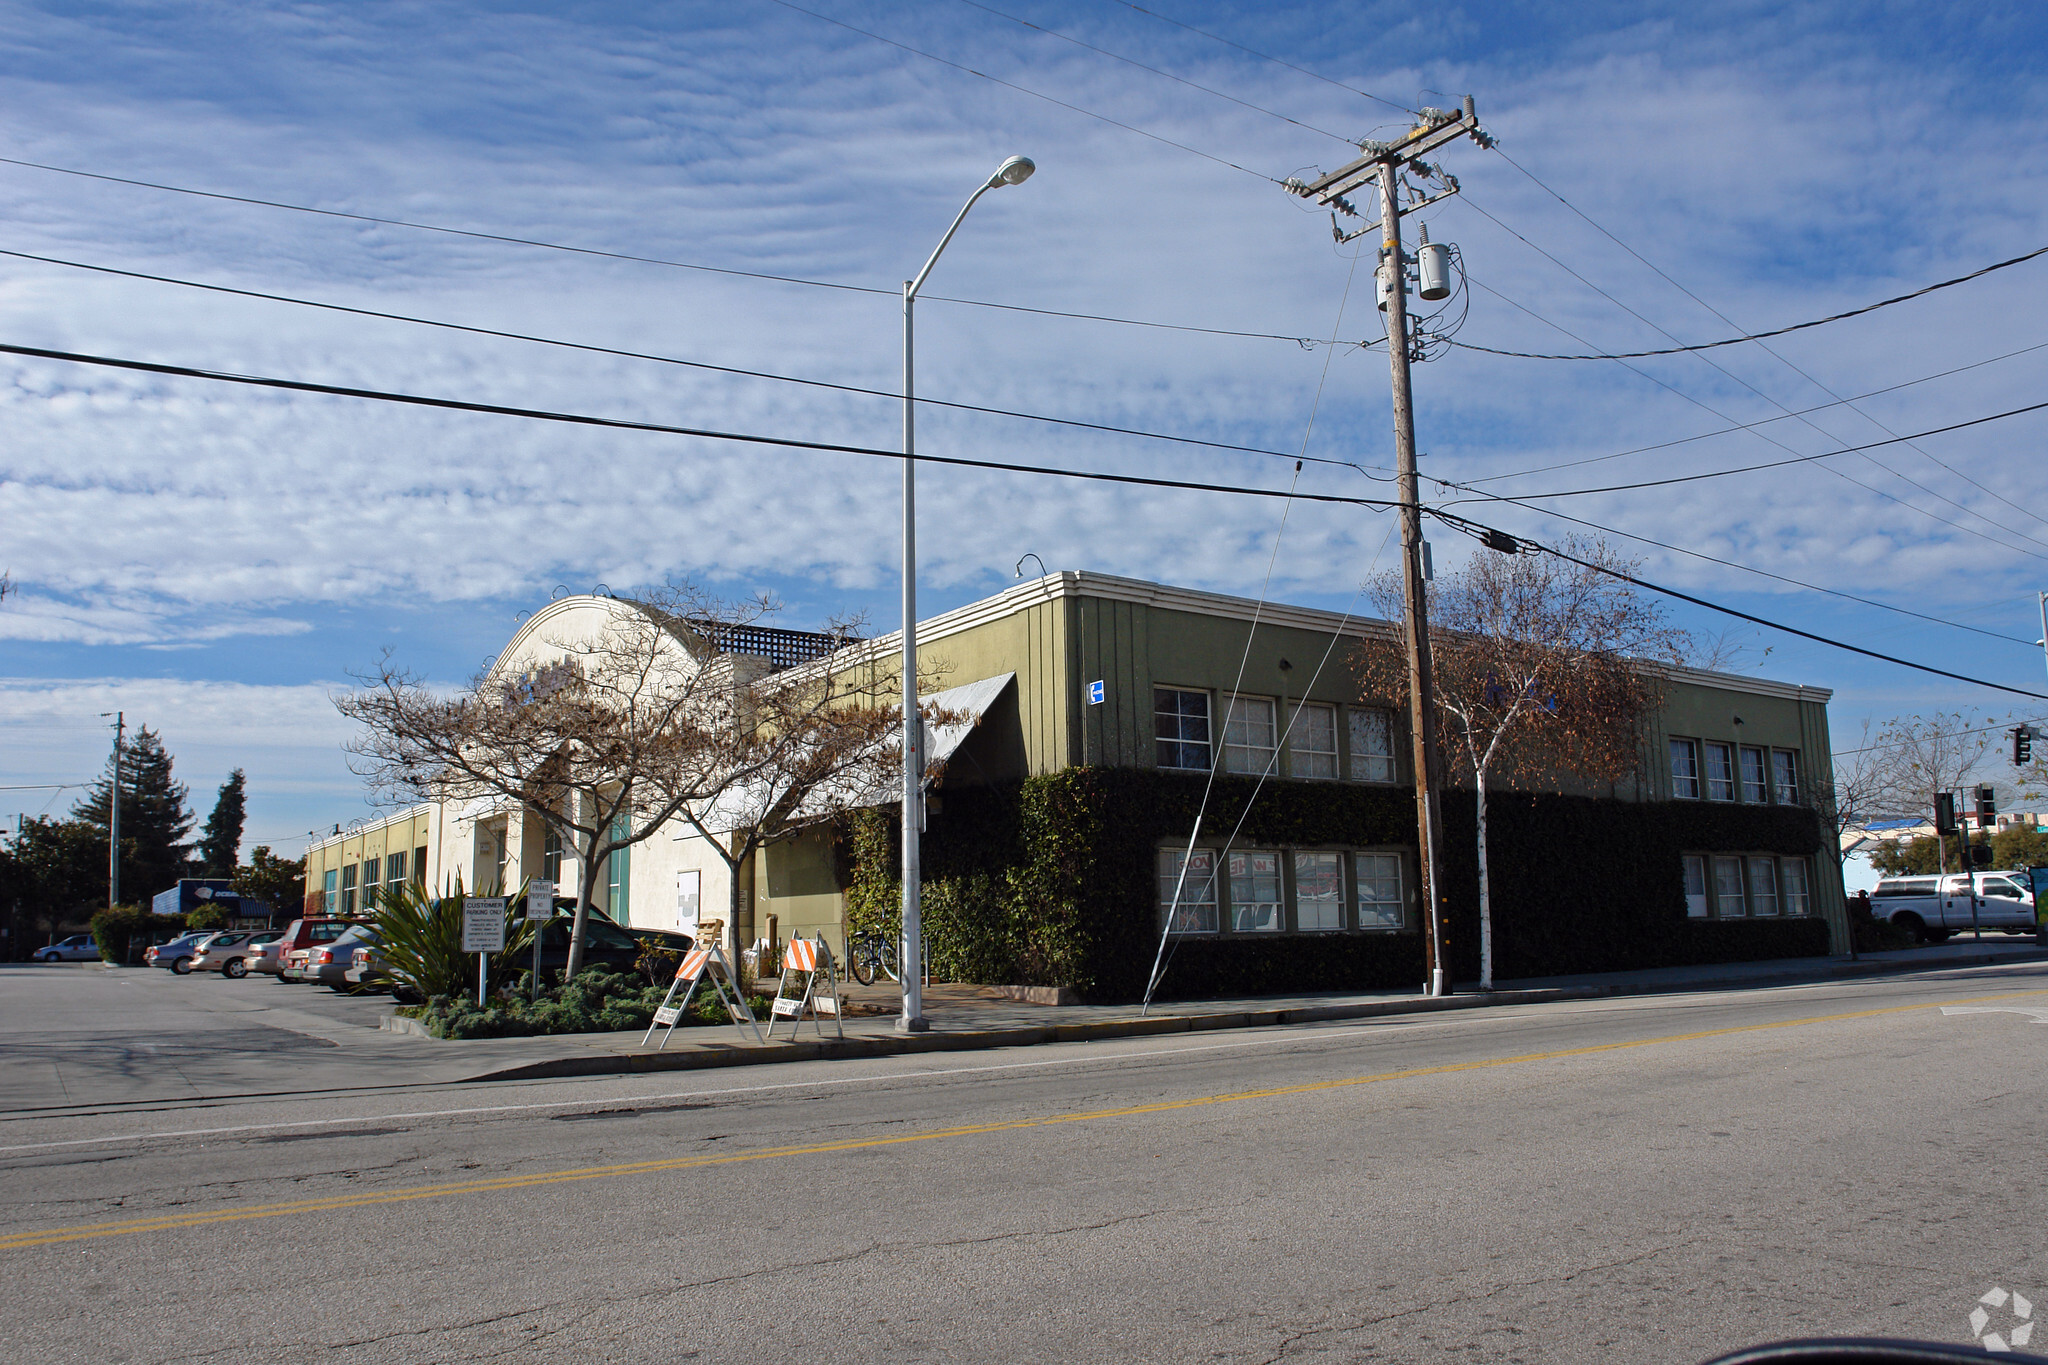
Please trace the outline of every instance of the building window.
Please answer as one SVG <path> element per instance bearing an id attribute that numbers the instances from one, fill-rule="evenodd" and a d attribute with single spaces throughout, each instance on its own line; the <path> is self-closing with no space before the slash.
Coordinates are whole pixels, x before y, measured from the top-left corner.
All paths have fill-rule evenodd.
<path id="1" fill-rule="evenodd" d="M 1156 762 L 1159 768 L 1207 771 L 1211 765 L 1211 739 L 1209 721 L 1209 696 L 1205 691 L 1155 687 Z"/>
<path id="2" fill-rule="evenodd" d="M 1232 695 L 1228 702 L 1224 740 L 1224 771 L 1232 773 L 1263 775 L 1271 770 L 1276 752 L 1275 706 L 1270 699 Z"/>
<path id="3" fill-rule="evenodd" d="M 1742 858 L 1737 857 L 1717 857 L 1713 859 L 1715 913 L 1722 917 L 1741 917 L 1746 913 L 1743 886 Z"/>
<path id="4" fill-rule="evenodd" d="M 1295 711 L 1289 739 L 1291 776 L 1304 779 L 1335 779 L 1338 775 L 1336 708 L 1327 704 L 1301 703 Z"/>
<path id="5" fill-rule="evenodd" d="M 1776 860 L 1769 857 L 1752 857 L 1748 859 L 1750 903 L 1751 913 L 1758 916 L 1777 916 L 1779 907 L 1776 874 Z"/>
<path id="6" fill-rule="evenodd" d="M 1708 800 L 1733 801 L 1735 797 L 1735 783 L 1733 763 L 1733 746 L 1712 741 L 1705 743 L 1706 789 Z"/>
<path id="7" fill-rule="evenodd" d="M 1774 750 L 1772 754 L 1774 782 L 1774 800 L 1782 805 L 1798 805 L 1800 800 L 1797 772 L 1797 755 L 1795 751 Z"/>
<path id="8" fill-rule="evenodd" d="M 354 914 L 356 905 L 356 883 L 358 868 L 354 863 L 341 867 L 340 913 L 345 916 Z"/>
<path id="9" fill-rule="evenodd" d="M 631 847 L 616 847 L 606 859 L 607 873 L 607 913 L 616 924 L 627 925 L 630 921 L 629 891 L 631 854 Z M 611 839 L 618 840 L 630 837 L 630 817 L 622 816 L 614 820 L 610 834 Z"/>
<path id="10" fill-rule="evenodd" d="M 334 915 L 338 912 L 339 900 L 337 885 L 338 873 L 336 869 L 328 869 L 323 876 L 323 911 L 328 915 Z"/>
<path id="11" fill-rule="evenodd" d="M 1213 933 L 1217 931 L 1217 894 L 1214 851 L 1196 848 L 1191 854 L 1181 849 L 1159 850 L 1158 894 L 1161 920 L 1170 933 Z"/>
<path id="12" fill-rule="evenodd" d="M 1683 860 L 1687 913 L 1689 917 L 1706 917 L 1709 913 L 1706 873 L 1706 859 L 1700 855 L 1684 855 Z"/>
<path id="13" fill-rule="evenodd" d="M 1404 922 L 1400 857 L 1393 854 L 1359 853 L 1353 855 L 1357 890 L 1359 928 L 1401 928 Z"/>
<path id="14" fill-rule="evenodd" d="M 560 833 L 550 825 L 544 833 L 542 859 L 542 873 L 544 879 L 554 882 L 559 889 L 561 883 L 561 870 L 563 851 L 563 845 Z"/>
<path id="15" fill-rule="evenodd" d="M 1672 780 L 1672 793 L 1674 798 L 1697 799 L 1700 794 L 1697 746 L 1693 740 L 1671 739 L 1669 745 Z"/>
<path id="16" fill-rule="evenodd" d="M 427 869 L 428 850 L 426 846 L 419 846 L 414 849 L 412 863 L 412 879 L 416 885 L 425 885 Z"/>
<path id="17" fill-rule="evenodd" d="M 1769 791 L 1765 751 L 1759 747 L 1744 746 L 1740 750 L 1740 770 L 1743 802 L 1762 804 L 1769 802 Z"/>
<path id="18" fill-rule="evenodd" d="M 385 862 L 385 880 L 392 894 L 397 895 L 406 879 L 407 863 L 407 855 L 404 850 L 387 855 Z"/>
<path id="19" fill-rule="evenodd" d="M 1339 930 L 1343 928 L 1344 895 L 1341 856 L 1336 852 L 1298 851 L 1293 854 L 1297 929 L 1304 932 Z"/>
<path id="20" fill-rule="evenodd" d="M 1348 711 L 1349 723 L 1351 778 L 1356 781 L 1387 784 L 1396 781 L 1393 749 L 1392 714 L 1388 710 L 1372 708 L 1353 708 Z"/>
<path id="21" fill-rule="evenodd" d="M 1779 867 L 1783 912 L 1788 916 L 1804 916 L 1810 913 L 1807 862 L 1803 859 L 1788 858 L 1780 860 Z"/>
<path id="22" fill-rule="evenodd" d="M 1279 854 L 1267 851 L 1232 851 L 1227 858 L 1233 931 L 1238 932 L 1258 932 L 1277 931 L 1285 927 Z"/>

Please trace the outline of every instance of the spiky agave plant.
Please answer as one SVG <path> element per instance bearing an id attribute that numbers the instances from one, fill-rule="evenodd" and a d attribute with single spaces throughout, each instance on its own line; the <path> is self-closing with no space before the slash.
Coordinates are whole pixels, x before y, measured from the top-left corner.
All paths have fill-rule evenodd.
<path id="1" fill-rule="evenodd" d="M 423 1000 L 438 996 L 463 996 L 476 988 L 477 972 L 473 955 L 462 951 L 464 891 L 458 879 L 450 894 L 435 897 L 414 882 L 378 890 L 374 921 L 379 936 L 378 951 L 386 970 L 403 993 L 413 993 Z M 518 895 L 506 900 L 507 928 L 504 951 L 492 955 L 487 983 L 489 995 L 510 984 L 529 958 L 536 925 L 521 914 L 526 888 L 522 885 Z"/>

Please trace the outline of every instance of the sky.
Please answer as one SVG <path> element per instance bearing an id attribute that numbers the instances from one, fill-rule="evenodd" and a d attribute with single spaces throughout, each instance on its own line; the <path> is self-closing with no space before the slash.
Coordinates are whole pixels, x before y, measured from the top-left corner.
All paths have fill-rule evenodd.
<path id="1" fill-rule="evenodd" d="M 1470 94 L 1496 148 L 1461 142 L 1437 157 L 1463 190 L 1414 216 L 1463 260 L 1462 328 L 1415 372 L 1417 438 L 1430 502 L 1533 539 L 1602 534 L 1654 582 L 1839 641 L 2046 694 L 2036 593 L 2048 578 L 2048 411 L 1893 441 L 2042 401 L 2048 349 L 2048 257 L 1854 319 L 1703 353 L 1624 361 L 1533 361 L 1472 350 L 1615 353 L 1713 341 L 1826 317 L 2048 246 L 2047 13 L 2034 4 L 1362 4 L 739 0 L 718 4 L 0 3 L 0 343 L 478 402 L 894 449 L 901 419 L 901 285 L 1004 156 L 1032 156 L 1037 175 L 981 199 L 929 280 L 916 317 L 919 397 L 1261 449 L 1258 455 L 925 405 L 917 422 L 922 452 L 1250 487 L 1311 492 L 1384 499 L 1395 455 L 1373 280 L 1321 211 L 1282 189 Z M 466 681 L 551 594 L 686 580 L 733 599 L 772 592 L 795 629 L 854 613 L 879 632 L 898 626 L 898 467 L 894 461 L 384 404 L 0 355 L 0 548 L 0 813 L 63 813 L 104 759 L 112 710 L 160 731 L 202 819 L 231 768 L 249 772 L 248 841 L 296 854 L 309 832 L 372 814 L 330 698 L 386 655 L 446 687 Z M 918 488 L 921 615 L 988 596 L 1043 563 L 1344 610 L 1393 558 L 1384 511 L 923 465 Z M 1670 602 L 1671 617 L 1739 672 L 1832 688 L 1836 747 L 1854 746 L 1867 719 L 1940 708 L 1993 718 L 2048 716 L 2048 703 L 1912 671 Z M 134 278 L 139 274 L 661 357 L 631 359 Z M 1652 488 L 1577 492 L 1808 457 L 1881 440 L 1882 448 Z M 1439 572 L 1482 549 L 1441 526 L 1430 533 Z M 818 381 L 871 394 L 722 373 L 705 365 Z"/>

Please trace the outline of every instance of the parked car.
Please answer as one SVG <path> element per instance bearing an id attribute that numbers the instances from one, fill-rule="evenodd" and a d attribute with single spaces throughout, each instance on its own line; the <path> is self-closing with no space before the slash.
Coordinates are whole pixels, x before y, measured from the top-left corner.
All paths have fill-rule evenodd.
<path id="1" fill-rule="evenodd" d="M 144 961 L 147 966 L 166 968 L 179 975 L 189 974 L 191 970 L 191 959 L 203 943 L 221 931 L 189 930 L 164 943 L 150 946 L 144 953 Z"/>
<path id="2" fill-rule="evenodd" d="M 90 933 L 70 936 L 38 950 L 32 955 L 36 962 L 54 962 L 98 960 L 100 955 L 96 944 Z"/>
<path id="3" fill-rule="evenodd" d="M 379 990 L 390 989 L 392 985 L 385 961 L 381 954 L 378 943 L 357 943 L 352 952 L 352 959 L 344 977 L 349 986 L 365 990 Z"/>
<path id="4" fill-rule="evenodd" d="M 353 965 L 355 951 L 359 946 L 374 945 L 379 941 L 376 927 L 365 924 L 354 924 L 338 936 L 324 943 L 317 943 L 305 949 L 306 961 L 301 971 L 302 979 L 330 986 L 338 991 L 346 991 L 351 987 L 345 976 Z"/>
<path id="5" fill-rule="evenodd" d="M 268 974 L 276 977 L 281 971 L 282 956 L 285 945 L 283 932 L 271 936 L 268 941 L 252 943 L 244 957 L 245 973 Z"/>
<path id="6" fill-rule="evenodd" d="M 607 917 L 595 912 L 586 921 L 584 966 L 601 965 L 628 972 L 635 971 L 642 952 L 642 934 L 619 926 Z M 573 921 L 570 915 L 558 915 L 541 927 L 539 965 L 544 976 L 558 977 L 567 963 L 569 942 Z M 675 940 L 678 947 L 686 950 L 692 942 L 684 935 L 649 932 L 644 937 L 661 941 L 660 946 L 669 946 L 667 940 Z M 530 946 L 520 957 L 520 965 L 525 968 L 533 963 L 533 952 Z"/>
<path id="7" fill-rule="evenodd" d="M 294 981 L 305 979 L 298 974 L 307 968 L 310 948 L 331 943 L 359 922 L 337 917 L 311 917 L 294 920 L 280 938 L 275 973 L 280 981 Z M 251 969 L 262 969 L 252 960 Z"/>
<path id="8" fill-rule="evenodd" d="M 1940 876 L 1882 877 L 1872 895 L 1872 917 L 1886 920 L 1911 933 L 1921 943 L 1936 943 L 1974 927 L 1995 931 L 2033 933 L 2036 929 L 2034 897 L 2026 872 L 1981 872 Z M 1972 882 L 1976 896 L 1973 921 Z"/>
<path id="9" fill-rule="evenodd" d="M 246 932 L 238 931 L 219 934 L 201 946 L 191 959 L 190 968 L 194 971 L 213 971 L 238 980 L 249 972 L 248 955 L 262 944 L 277 941 L 282 935 L 277 931 Z"/>

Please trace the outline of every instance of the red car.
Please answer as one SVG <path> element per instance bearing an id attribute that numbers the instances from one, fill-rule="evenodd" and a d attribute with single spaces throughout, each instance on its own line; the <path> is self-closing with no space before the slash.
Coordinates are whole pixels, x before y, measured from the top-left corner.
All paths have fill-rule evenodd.
<path id="1" fill-rule="evenodd" d="M 312 949 L 328 945 L 357 925 L 359 921 L 334 917 L 303 918 L 293 921 L 276 944 L 277 973 L 280 980 L 289 981 L 310 979 L 300 974 L 306 970 Z M 267 966 L 252 960 L 250 966 L 256 970 L 268 970 Z"/>

